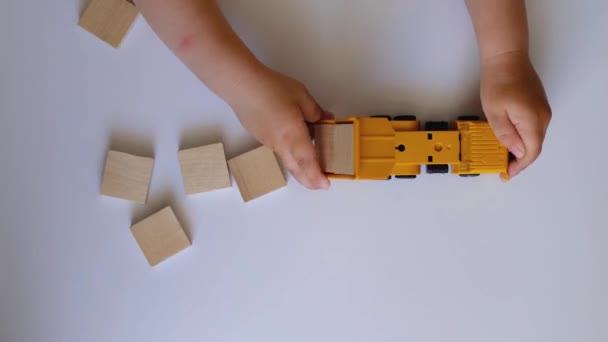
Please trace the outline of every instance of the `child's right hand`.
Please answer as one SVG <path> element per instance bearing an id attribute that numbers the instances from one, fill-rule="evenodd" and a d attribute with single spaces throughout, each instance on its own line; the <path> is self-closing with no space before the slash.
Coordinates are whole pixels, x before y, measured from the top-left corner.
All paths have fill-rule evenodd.
<path id="1" fill-rule="evenodd" d="M 188 0 L 174 1 L 152 0 L 135 0 L 139 9 L 160 37 L 209 89 L 222 98 L 233 108 L 243 125 L 261 142 L 275 151 L 289 170 L 300 183 L 311 189 L 325 189 L 329 187 L 329 181 L 321 171 L 306 123 L 318 121 L 325 114 L 302 84 L 290 78 L 269 69 L 260 63 L 232 29 L 215 1 Z"/>
<path id="2" fill-rule="evenodd" d="M 235 85 L 228 101 L 243 125 L 256 139 L 276 152 L 284 164 L 299 183 L 310 189 L 326 189 L 330 186 L 328 178 L 321 171 L 306 123 L 313 123 L 324 118 L 330 118 L 331 114 L 326 113 L 316 102 L 307 90 L 304 85 L 286 76 L 265 67 L 260 67 L 255 76 L 240 80 Z"/>

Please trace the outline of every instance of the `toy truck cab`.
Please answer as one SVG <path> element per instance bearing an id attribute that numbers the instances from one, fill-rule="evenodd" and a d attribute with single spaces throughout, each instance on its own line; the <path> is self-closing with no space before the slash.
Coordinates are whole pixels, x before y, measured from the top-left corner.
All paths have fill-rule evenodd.
<path id="1" fill-rule="evenodd" d="M 353 179 L 371 179 L 384 180 L 394 176 L 398 178 L 414 178 L 421 173 L 421 166 L 425 164 L 427 173 L 448 173 L 451 165 L 451 173 L 463 176 L 470 176 L 482 174 L 500 174 L 507 178 L 508 158 L 508 150 L 499 143 L 488 123 L 470 118 L 466 118 L 452 122 L 427 122 L 424 130 L 420 130 L 420 122 L 412 116 L 398 116 L 393 119 L 386 117 L 366 117 L 324 121 L 315 126 L 315 142 L 323 170 L 332 178 Z M 342 132 L 338 135 L 332 133 L 338 131 Z"/>

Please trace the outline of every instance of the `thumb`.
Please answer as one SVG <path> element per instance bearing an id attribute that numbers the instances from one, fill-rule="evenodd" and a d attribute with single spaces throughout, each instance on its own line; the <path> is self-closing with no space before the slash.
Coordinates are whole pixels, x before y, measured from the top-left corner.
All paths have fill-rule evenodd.
<path id="1" fill-rule="evenodd" d="M 506 114 L 499 115 L 488 115 L 488 121 L 500 143 L 506 147 L 517 159 L 523 158 L 526 153 L 525 146 L 515 126 Z"/>
<path id="2" fill-rule="evenodd" d="M 302 120 L 300 128 L 291 134 L 290 141 L 277 151 L 284 164 L 289 170 L 299 183 L 310 189 L 326 189 L 330 186 L 329 181 L 322 171 L 318 162 L 315 149 L 306 129 L 306 126 Z"/>

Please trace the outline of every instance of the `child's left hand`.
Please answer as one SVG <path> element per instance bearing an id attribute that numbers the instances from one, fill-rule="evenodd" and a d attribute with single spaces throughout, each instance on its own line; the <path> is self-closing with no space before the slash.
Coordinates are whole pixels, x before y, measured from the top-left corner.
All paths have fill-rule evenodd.
<path id="1" fill-rule="evenodd" d="M 551 110 L 541 82 L 526 53 L 514 52 L 500 55 L 483 61 L 481 70 L 481 97 L 483 109 L 492 128 L 499 141 L 504 145 L 516 156 L 517 160 L 512 162 L 509 166 L 508 172 L 510 177 L 514 177 L 535 161 L 540 155 L 547 128 L 551 118 Z"/>

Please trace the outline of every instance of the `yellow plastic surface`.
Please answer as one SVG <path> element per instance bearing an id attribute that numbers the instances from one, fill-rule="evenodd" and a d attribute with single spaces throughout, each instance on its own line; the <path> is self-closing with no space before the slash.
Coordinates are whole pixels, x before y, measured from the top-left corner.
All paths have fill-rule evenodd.
<path id="1" fill-rule="evenodd" d="M 508 165 L 509 161 L 507 148 L 499 143 L 488 123 L 481 121 L 457 121 L 456 126 L 461 136 L 461 159 L 459 163 L 452 166 L 452 173 L 457 174 L 500 174 L 504 177 L 508 178 Z"/>
<path id="2" fill-rule="evenodd" d="M 501 174 L 507 178 L 508 158 L 508 150 L 499 143 L 488 123 L 484 121 L 455 121 L 452 125 L 455 130 L 441 131 L 420 131 L 420 121 L 391 121 L 386 118 L 372 117 L 353 118 L 321 121 L 325 124 L 354 124 L 354 175 L 343 175 L 329 174 L 330 178 L 349 179 L 373 179 L 382 180 L 394 176 L 414 176 L 420 174 L 421 165 L 432 164 L 450 164 L 453 174 Z"/>

